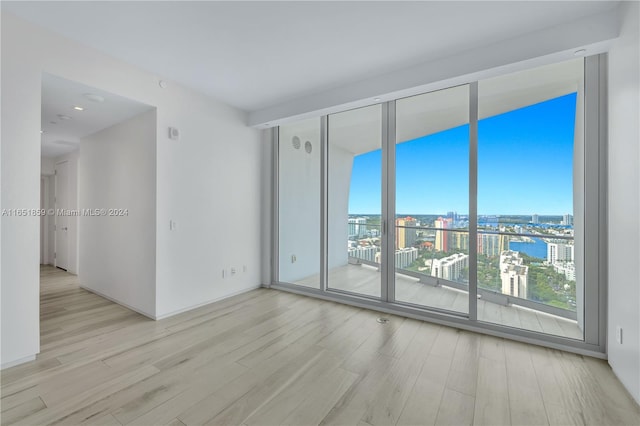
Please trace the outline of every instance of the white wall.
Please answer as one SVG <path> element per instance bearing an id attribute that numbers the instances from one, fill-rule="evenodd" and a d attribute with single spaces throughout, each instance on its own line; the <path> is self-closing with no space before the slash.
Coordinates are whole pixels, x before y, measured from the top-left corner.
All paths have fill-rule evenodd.
<path id="1" fill-rule="evenodd" d="M 44 175 L 50 175 L 54 174 L 55 168 L 55 162 L 54 158 L 48 157 L 41 157 L 41 174 Z"/>
<path id="2" fill-rule="evenodd" d="M 79 171 L 79 209 L 127 209 L 127 214 L 122 216 L 80 216 L 80 278 L 81 286 L 123 304 L 151 317 L 155 317 L 155 254 L 156 240 L 155 236 L 156 172 L 156 111 L 153 109 L 81 140 Z"/>
<path id="3" fill-rule="evenodd" d="M 2 186 L 1 191 L 2 209 L 39 208 L 40 188 L 40 68 L 32 66 L 24 66 L 30 62 L 29 55 L 22 50 L 31 47 L 28 39 L 22 44 L 18 34 L 12 33 L 7 15 L 2 13 L 1 61 L 2 123 L 1 134 Z M 2 343 L 0 359 L 3 367 L 32 358 L 39 350 L 39 217 L 2 217 L 1 266 L 1 275 L 1 331 Z"/>
<path id="4" fill-rule="evenodd" d="M 261 196 L 261 160 L 260 131 L 247 127 L 245 114 L 223 104 L 213 102 L 206 97 L 170 87 L 171 100 L 158 106 L 157 187 L 157 241 L 156 264 L 157 296 L 156 316 L 162 317 L 260 286 Z M 166 136 L 168 126 L 177 127 L 181 133 L 179 141 L 169 140 Z M 222 277 L 223 268 L 230 272 L 233 267 L 238 271 L 236 275 Z M 176 228 L 173 232 L 169 228 L 170 219 L 176 222 Z"/>
<path id="5" fill-rule="evenodd" d="M 336 145 L 329 144 L 329 155 L 328 210 L 328 268 L 334 268 L 348 264 L 348 252 L 347 248 L 348 236 L 348 214 L 350 186 L 354 154 Z M 380 182 L 371 182 L 371 186 L 380 185 Z"/>
<path id="6" fill-rule="evenodd" d="M 628 2 L 620 9 L 622 22 L 620 37 L 615 43 L 609 54 L 609 130 L 608 233 L 608 284 L 608 359 L 614 372 L 636 400 L 640 403 L 640 228 L 640 176 L 638 169 L 640 162 L 640 151 L 639 146 L 640 134 L 638 121 L 640 116 L 640 79 L 639 6 L 638 2 Z M 623 344 L 616 343 L 616 326 L 623 327 Z"/>
<path id="7" fill-rule="evenodd" d="M 7 13 L 2 13 L 2 177 L 1 203 L 3 208 L 38 208 L 40 195 L 40 116 L 41 77 L 44 72 L 75 81 L 157 107 L 156 208 L 156 316 L 162 316 L 258 286 L 260 262 L 260 150 L 259 131 L 246 127 L 246 114 L 170 82 L 165 90 L 158 86 L 159 77 L 28 23 Z M 2 350 L 1 357 L 3 366 L 31 357 L 39 351 L 39 221 L 37 217 L 17 218 L 2 218 L 2 277 Z M 247 271 L 225 280 L 216 272 L 224 267 L 239 266 L 247 264 Z M 179 141 L 168 140 L 167 131 L 168 126 L 178 127 L 182 133 Z M 177 230 L 169 231 L 169 218 L 177 221 Z"/>

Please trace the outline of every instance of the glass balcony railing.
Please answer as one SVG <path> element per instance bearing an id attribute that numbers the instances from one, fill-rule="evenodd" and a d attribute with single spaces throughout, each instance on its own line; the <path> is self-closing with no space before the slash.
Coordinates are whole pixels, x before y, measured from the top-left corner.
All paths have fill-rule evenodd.
<path id="1" fill-rule="evenodd" d="M 574 240 L 571 230 L 553 228 L 530 231 L 517 227 L 509 229 L 479 229 L 477 239 L 477 256 L 478 298 L 487 302 L 503 305 L 516 305 L 575 321 L 577 317 L 576 310 L 576 278 Z M 426 285 L 447 287 L 463 291 L 469 291 L 469 230 L 462 228 L 445 228 L 418 226 L 396 226 L 395 268 L 398 275 L 413 278 Z M 381 246 L 380 224 L 356 223 L 349 222 L 348 263 L 380 266 Z"/>

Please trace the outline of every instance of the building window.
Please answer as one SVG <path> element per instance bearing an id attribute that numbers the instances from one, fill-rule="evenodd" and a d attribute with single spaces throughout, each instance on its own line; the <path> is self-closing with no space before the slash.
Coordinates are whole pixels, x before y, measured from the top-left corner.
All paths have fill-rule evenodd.
<path id="1" fill-rule="evenodd" d="M 553 64 L 332 115 L 319 120 L 284 126 L 279 129 L 278 184 L 278 262 L 274 285 L 286 289 L 291 285 L 310 287 L 338 300 L 376 304 L 426 317 L 446 314 L 470 321 L 475 327 L 597 351 L 604 350 L 601 311 L 587 307 L 601 305 L 603 249 L 597 238 L 603 219 L 598 209 L 603 176 L 603 140 L 599 127 L 603 120 L 602 72 L 607 57 L 597 56 Z M 295 135 L 303 141 L 314 137 L 313 145 L 321 147 L 300 160 L 295 158 Z M 305 127 L 312 133 L 304 134 L 295 126 Z"/>

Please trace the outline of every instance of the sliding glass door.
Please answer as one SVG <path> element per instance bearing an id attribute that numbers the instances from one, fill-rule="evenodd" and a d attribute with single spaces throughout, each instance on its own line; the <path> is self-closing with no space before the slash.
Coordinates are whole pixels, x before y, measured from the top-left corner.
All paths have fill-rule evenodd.
<path id="1" fill-rule="evenodd" d="M 279 127 L 277 158 L 278 158 L 278 184 L 277 191 L 280 200 L 278 208 L 278 268 L 279 280 L 301 286 L 319 289 L 321 280 L 320 273 L 321 268 L 320 223 L 321 141 L 320 118 L 301 121 Z"/>
<path id="2" fill-rule="evenodd" d="M 478 305 L 478 320 L 576 339 L 583 339 L 584 279 L 582 269 L 583 252 L 580 245 L 575 245 L 575 233 L 583 223 L 582 211 L 573 204 L 582 204 L 584 163 L 583 117 L 584 91 L 584 60 L 570 61 L 484 80 L 478 82 L 478 169 L 477 266 L 478 288 L 482 297 Z"/>
<path id="3" fill-rule="evenodd" d="M 359 295 L 380 298 L 382 285 L 381 261 L 383 253 L 382 238 L 382 140 L 381 136 L 382 120 L 381 105 L 375 105 L 328 116 L 328 201 L 327 205 L 328 229 L 328 265 L 327 288 Z"/>
<path id="4" fill-rule="evenodd" d="M 469 283 L 469 172 L 469 85 L 463 85 L 396 101 L 395 190 L 395 215 L 393 219 L 394 233 L 389 237 L 394 239 L 395 301 L 447 311 L 467 313 L 469 309 L 468 287 Z"/>
<path id="5" fill-rule="evenodd" d="M 349 303 L 442 321 L 601 352 L 605 341 L 602 321 L 605 250 L 602 243 L 603 166 L 602 112 L 605 108 L 601 95 L 604 57 L 582 58 L 487 79 L 281 126 L 278 133 L 276 245 L 277 259 L 274 286 L 317 295 Z"/>

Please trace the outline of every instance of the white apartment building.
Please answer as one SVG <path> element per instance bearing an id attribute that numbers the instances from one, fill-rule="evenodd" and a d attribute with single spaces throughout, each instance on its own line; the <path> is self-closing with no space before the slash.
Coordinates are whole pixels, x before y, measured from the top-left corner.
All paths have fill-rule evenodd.
<path id="1" fill-rule="evenodd" d="M 547 242 L 547 262 L 551 264 L 555 264 L 557 262 L 574 262 L 574 245 L 564 241 L 557 242 Z"/>
<path id="2" fill-rule="evenodd" d="M 458 281 L 462 276 L 463 270 L 469 266 L 469 256 L 461 253 L 457 253 L 441 259 L 432 259 L 431 264 L 431 276 L 446 279 L 452 281 Z"/>
<path id="3" fill-rule="evenodd" d="M 523 265 L 523 259 L 520 257 L 518 252 L 510 251 L 503 251 L 500 256 L 500 275 L 502 287 L 502 293 L 513 296 L 522 298 L 526 298 L 527 292 L 528 266 Z"/>

